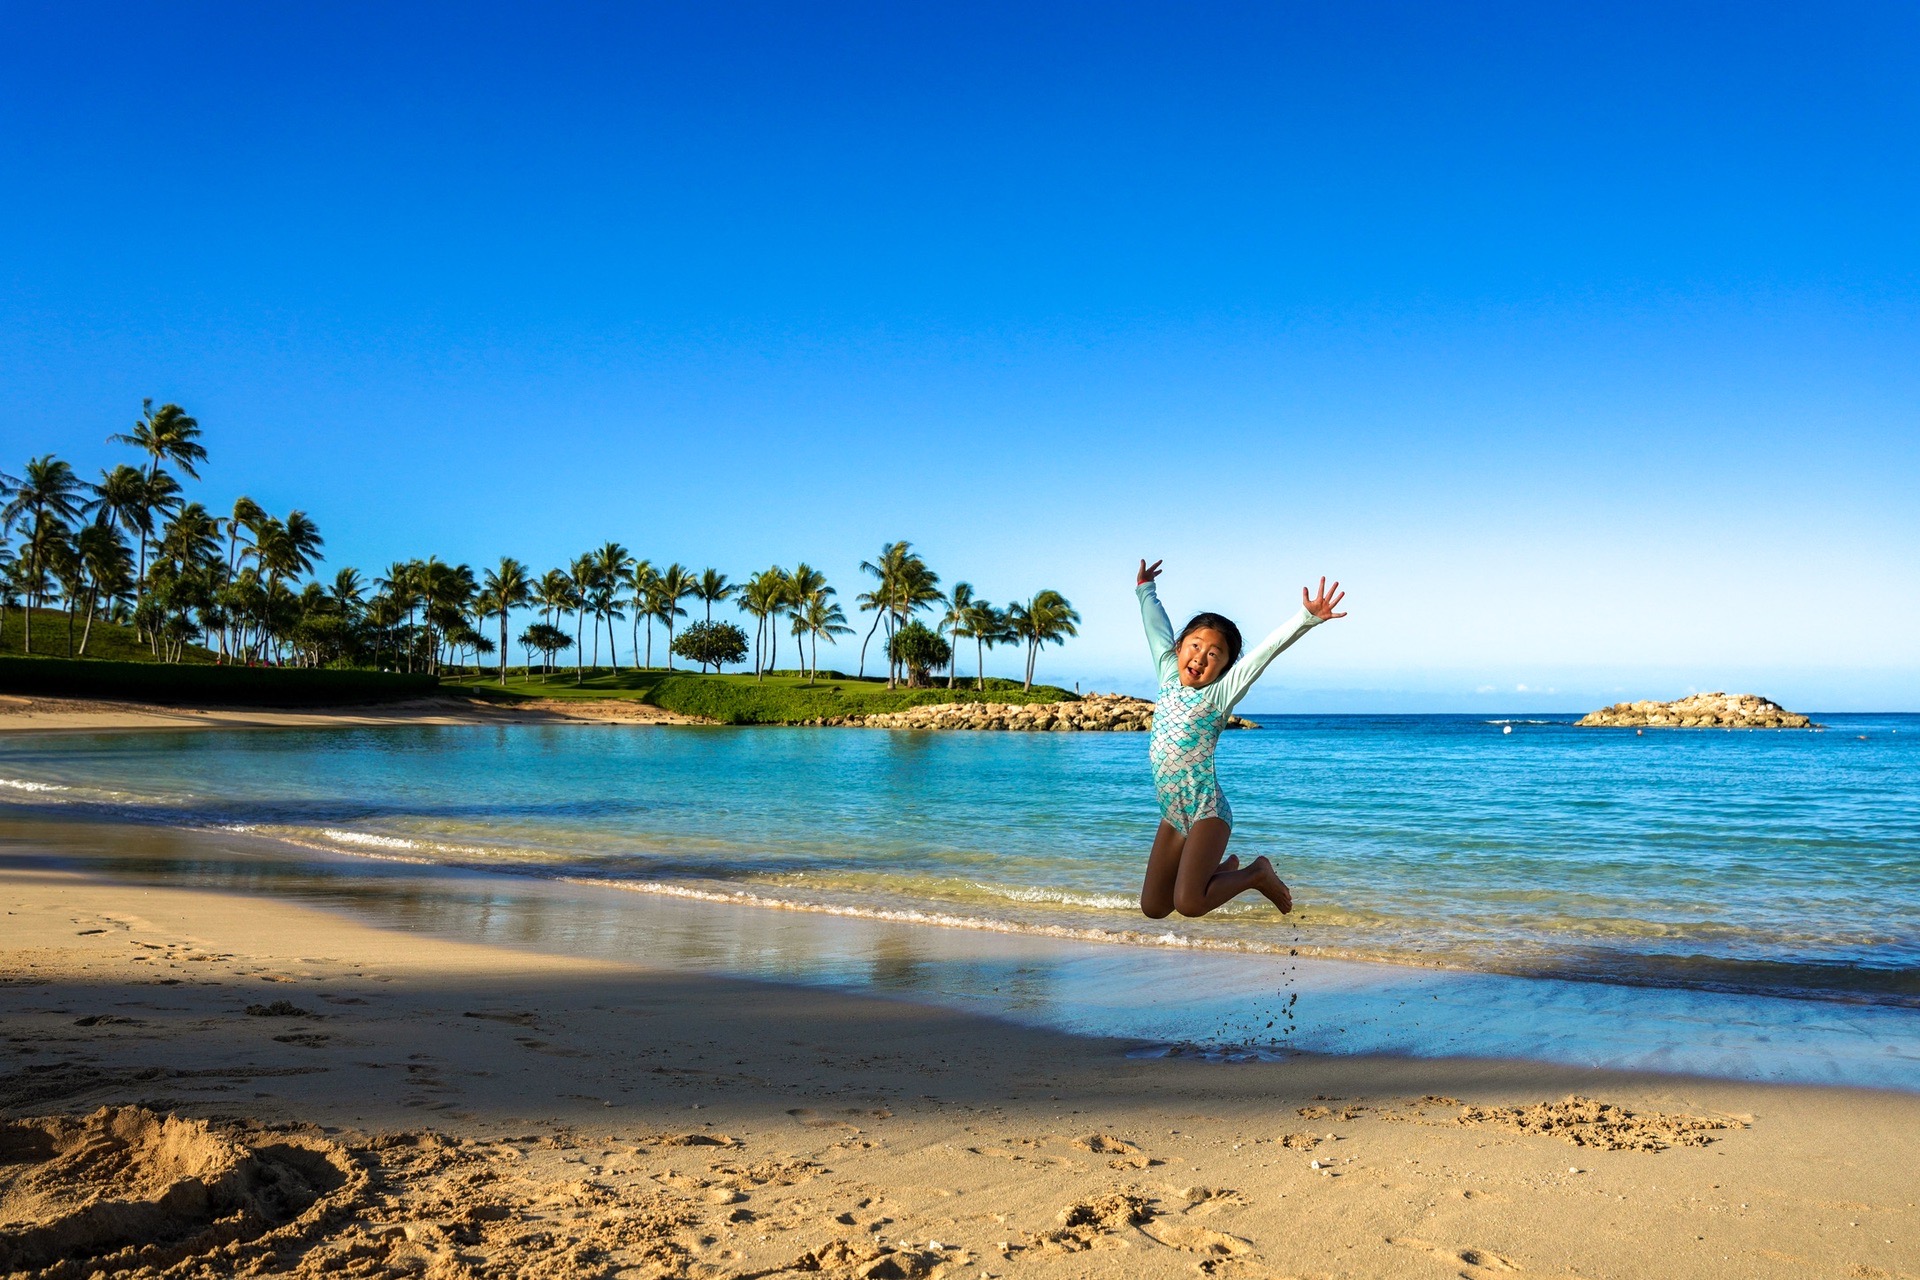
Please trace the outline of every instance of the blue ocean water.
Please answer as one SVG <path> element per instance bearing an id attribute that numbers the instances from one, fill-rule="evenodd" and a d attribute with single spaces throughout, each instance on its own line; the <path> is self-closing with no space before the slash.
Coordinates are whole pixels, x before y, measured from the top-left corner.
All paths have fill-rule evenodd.
<path id="1" fill-rule="evenodd" d="M 1301 906 L 1287 919 L 1256 898 L 1201 921 L 1145 921 L 1134 903 L 1155 820 L 1143 735 L 958 733 L 607 726 L 425 727 L 0 737 L 0 810 L 252 832 L 351 855 L 581 879 L 651 893 L 1149 947 L 1333 956 L 1507 974 L 1920 1008 L 1920 716 L 1830 715 L 1823 731 L 1583 731 L 1563 722 L 1452 717 L 1277 717 L 1222 741 L 1219 772 L 1237 814 L 1233 851 L 1273 857 Z"/>

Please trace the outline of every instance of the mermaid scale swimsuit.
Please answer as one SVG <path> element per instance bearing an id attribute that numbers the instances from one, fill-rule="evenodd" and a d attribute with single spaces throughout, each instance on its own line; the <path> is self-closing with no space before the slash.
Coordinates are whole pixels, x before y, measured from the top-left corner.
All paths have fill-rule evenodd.
<path id="1" fill-rule="evenodd" d="M 1215 748 L 1229 715 L 1206 697 L 1204 688 L 1189 688 L 1176 680 L 1162 686 L 1153 721 L 1149 750 L 1158 801 L 1163 818 L 1183 834 L 1200 818 L 1217 818 L 1232 825 L 1231 807 L 1218 785 L 1214 767 Z"/>
<path id="2" fill-rule="evenodd" d="M 1136 587 L 1143 621 L 1159 680 L 1159 695 L 1148 749 L 1161 816 L 1184 835 L 1201 818 L 1216 818 L 1232 825 L 1232 810 L 1217 781 L 1213 760 L 1219 737 L 1234 708 L 1274 658 L 1320 621 L 1304 609 L 1249 651 L 1220 678 L 1207 686 L 1189 687 L 1180 682 L 1172 627 L 1151 582 Z"/>

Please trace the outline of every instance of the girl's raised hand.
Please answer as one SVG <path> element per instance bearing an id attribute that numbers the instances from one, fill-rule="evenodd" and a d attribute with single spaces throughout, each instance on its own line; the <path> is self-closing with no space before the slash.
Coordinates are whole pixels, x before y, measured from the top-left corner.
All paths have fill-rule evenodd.
<path id="1" fill-rule="evenodd" d="M 1318 593 L 1310 598 L 1308 588 L 1302 588 L 1303 609 L 1323 621 L 1346 616 L 1345 612 L 1334 612 L 1335 608 L 1345 596 L 1338 582 L 1334 582 L 1330 592 L 1324 575 L 1320 580 Z"/>
<path id="2" fill-rule="evenodd" d="M 1146 584 L 1155 581 L 1160 574 L 1163 561 L 1157 559 L 1151 566 L 1142 558 L 1139 568 L 1136 585 Z"/>

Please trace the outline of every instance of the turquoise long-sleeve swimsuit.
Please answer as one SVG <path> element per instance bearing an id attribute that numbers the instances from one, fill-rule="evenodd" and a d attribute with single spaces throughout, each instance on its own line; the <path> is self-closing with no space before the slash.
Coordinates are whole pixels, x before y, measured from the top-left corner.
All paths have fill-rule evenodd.
<path id="1" fill-rule="evenodd" d="M 1217 818 L 1232 826 L 1232 810 L 1215 776 L 1214 757 L 1219 736 L 1236 706 L 1274 658 L 1322 621 L 1304 608 L 1241 657 L 1224 675 L 1207 686 L 1189 687 L 1180 682 L 1174 631 L 1151 582 L 1136 586 L 1142 618 L 1160 686 L 1148 749 L 1162 817 L 1184 835 L 1200 818 Z"/>

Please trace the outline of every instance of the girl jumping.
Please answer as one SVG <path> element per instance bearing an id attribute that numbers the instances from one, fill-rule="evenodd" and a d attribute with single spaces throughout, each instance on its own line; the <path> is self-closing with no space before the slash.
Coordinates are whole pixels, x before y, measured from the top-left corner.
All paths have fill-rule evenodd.
<path id="1" fill-rule="evenodd" d="M 1315 596 L 1302 589 L 1303 608 L 1241 660 L 1242 639 L 1234 622 L 1208 611 L 1194 616 L 1176 638 L 1154 587 L 1162 562 L 1140 561 L 1136 591 L 1160 689 L 1148 748 L 1162 817 L 1152 846 L 1140 900 L 1144 915 L 1159 920 L 1174 912 L 1199 918 L 1249 889 L 1260 891 L 1284 913 L 1291 911 L 1291 894 L 1264 855 L 1243 869 L 1236 856 L 1223 857 L 1231 833 L 1232 811 L 1216 780 L 1213 759 L 1219 735 L 1235 707 L 1273 659 L 1313 627 L 1346 614 L 1334 611 L 1344 596 L 1336 581 L 1330 590 L 1323 576 Z"/>

